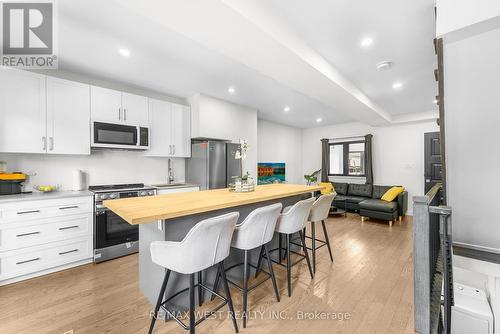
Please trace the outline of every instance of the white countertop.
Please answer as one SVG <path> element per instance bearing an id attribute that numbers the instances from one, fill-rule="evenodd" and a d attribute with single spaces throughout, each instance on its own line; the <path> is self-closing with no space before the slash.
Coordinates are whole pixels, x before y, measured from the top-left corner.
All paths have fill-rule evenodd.
<path id="1" fill-rule="evenodd" d="M 0 195 L 0 204 L 10 202 L 34 200 L 54 199 L 61 198 L 78 197 L 89 196 L 93 196 L 93 193 L 87 190 L 81 191 L 56 191 L 48 193 L 36 192 L 24 194 L 6 195 Z"/>
<path id="2" fill-rule="evenodd" d="M 158 189 L 171 189 L 182 188 L 199 187 L 199 185 L 187 183 L 183 184 L 175 184 L 175 183 L 171 185 L 166 184 L 162 185 L 147 185 L 149 186 Z"/>

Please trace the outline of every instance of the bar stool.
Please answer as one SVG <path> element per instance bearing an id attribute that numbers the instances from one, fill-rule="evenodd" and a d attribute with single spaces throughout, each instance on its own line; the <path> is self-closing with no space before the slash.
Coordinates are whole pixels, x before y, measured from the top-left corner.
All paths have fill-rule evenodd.
<path id="1" fill-rule="evenodd" d="M 304 238 L 303 231 L 312 206 L 315 200 L 313 197 L 308 199 L 299 201 L 295 205 L 285 208 L 279 217 L 276 226 L 275 231 L 286 236 L 286 266 L 281 263 L 281 245 L 277 248 L 271 250 L 271 252 L 276 251 L 280 251 L 279 258 L 278 256 L 279 261 L 272 260 L 271 261 L 287 268 L 287 280 L 288 296 L 291 297 L 291 267 L 306 259 L 311 278 L 314 277 Z M 299 253 L 291 250 L 291 238 L 295 233 L 299 233 L 301 244 L 304 254 Z M 259 273 L 261 268 L 263 257 L 269 258 L 269 254 L 264 254 L 265 249 L 262 246 L 257 266 L 256 277 Z M 291 263 L 291 252 L 301 257 L 297 262 Z"/>
<path id="2" fill-rule="evenodd" d="M 279 294 L 271 261 L 269 255 L 267 259 L 269 272 L 264 272 L 269 276 L 264 280 L 248 288 L 249 271 L 249 267 L 256 269 L 258 267 L 249 263 L 249 252 L 258 247 L 262 247 L 267 255 L 269 254 L 267 244 L 272 240 L 276 224 L 282 208 L 282 204 L 278 203 L 256 209 L 251 212 L 241 224 L 236 225 L 235 231 L 232 238 L 231 247 L 244 251 L 244 262 L 239 263 L 227 268 L 226 272 L 238 266 L 244 265 L 243 276 L 243 287 L 242 287 L 228 279 L 228 282 L 233 285 L 243 293 L 243 327 L 246 328 L 246 324 L 248 320 L 247 309 L 247 298 L 248 292 L 256 288 L 271 278 L 277 301 L 280 302 Z M 214 291 L 218 291 L 220 274 L 218 271 L 214 287 Z M 213 300 L 215 295 L 211 295 Z"/>
<path id="3" fill-rule="evenodd" d="M 151 243 L 150 248 L 152 260 L 156 264 L 165 268 L 166 272 L 160 291 L 148 333 L 152 333 L 160 307 L 182 327 L 191 333 L 195 334 L 195 326 L 203 321 L 227 304 L 232 318 L 234 329 L 237 334 L 238 329 L 234 314 L 234 309 L 224 269 L 223 261 L 228 257 L 234 228 L 240 213 L 235 212 L 204 220 L 195 225 L 180 242 L 164 241 L 155 241 Z M 224 301 L 212 311 L 208 312 L 196 322 L 195 315 L 194 288 L 198 287 L 199 291 L 203 288 Z M 204 285 L 199 281 L 195 286 L 195 274 L 217 264 L 220 271 L 226 296 L 225 298 Z M 189 326 L 186 325 L 165 307 L 166 303 L 184 292 L 189 291 Z M 162 302 L 171 271 L 182 274 L 189 275 L 189 288 L 179 291 Z"/>
<path id="4" fill-rule="evenodd" d="M 313 272 L 316 273 L 316 250 L 326 245 L 328 249 L 331 261 L 333 263 L 333 258 L 327 229 L 326 228 L 325 221 L 328 217 L 331 205 L 337 193 L 328 194 L 322 195 L 314 202 L 308 220 L 311 224 L 311 236 L 306 236 L 306 229 L 304 226 L 304 234 L 305 238 L 311 239 L 312 244 L 310 248 L 308 247 L 306 248 L 312 251 L 312 260 Z M 316 228 L 315 226 L 316 222 L 321 222 L 325 238 L 325 240 L 321 240 L 316 238 Z M 320 242 L 320 246 L 316 246 L 316 242 Z"/>

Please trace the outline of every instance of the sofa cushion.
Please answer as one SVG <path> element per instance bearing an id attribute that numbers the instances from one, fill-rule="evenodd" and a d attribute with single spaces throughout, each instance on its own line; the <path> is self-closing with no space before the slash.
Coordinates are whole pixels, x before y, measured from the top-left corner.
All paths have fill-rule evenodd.
<path id="1" fill-rule="evenodd" d="M 319 182 L 318 185 L 322 187 L 325 187 L 320 190 L 320 191 L 322 195 L 330 194 L 334 192 L 333 184 L 330 182 Z"/>
<path id="2" fill-rule="evenodd" d="M 389 213 L 393 212 L 397 210 L 397 202 L 389 202 L 378 199 L 367 199 L 359 203 L 360 210 L 361 209 L 376 211 L 389 212 Z"/>
<path id="3" fill-rule="evenodd" d="M 392 187 L 390 186 L 385 186 L 377 185 L 373 185 L 373 189 L 372 196 L 370 196 L 374 199 L 381 199 L 381 197 Z"/>
<path id="4" fill-rule="evenodd" d="M 338 195 L 334 198 L 334 202 L 344 202 L 346 199 L 348 203 L 359 203 L 367 199 L 366 197 L 356 196 L 342 195 Z"/>
<path id="5" fill-rule="evenodd" d="M 348 191 L 348 195 L 366 197 L 371 198 L 372 194 L 372 185 L 370 184 L 349 184 Z"/>
<path id="6" fill-rule="evenodd" d="M 386 201 L 391 202 L 395 200 L 398 196 L 398 195 L 404 191 L 404 188 L 402 187 L 393 187 L 387 191 L 382 197 L 381 199 Z"/>
<path id="7" fill-rule="evenodd" d="M 334 200 L 334 202 L 337 201 L 345 201 L 347 196 L 343 195 L 339 195 L 337 194 L 334 198 L 333 202 Z"/>
<path id="8" fill-rule="evenodd" d="M 347 195 L 348 187 L 348 183 L 340 183 L 332 182 L 333 186 L 336 193 L 340 195 Z"/>

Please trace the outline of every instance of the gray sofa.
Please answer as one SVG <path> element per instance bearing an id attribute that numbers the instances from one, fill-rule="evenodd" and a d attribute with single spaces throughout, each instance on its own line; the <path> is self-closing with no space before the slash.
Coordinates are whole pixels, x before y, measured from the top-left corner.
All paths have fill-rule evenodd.
<path id="1" fill-rule="evenodd" d="M 408 206 L 408 193 L 405 191 L 399 195 L 394 201 L 388 202 L 381 199 L 385 192 L 393 186 L 387 186 L 364 184 L 353 184 L 332 182 L 337 195 L 332 204 L 335 207 L 360 214 L 362 221 L 367 217 L 390 221 L 390 227 L 396 219 L 402 220 L 406 213 Z"/>

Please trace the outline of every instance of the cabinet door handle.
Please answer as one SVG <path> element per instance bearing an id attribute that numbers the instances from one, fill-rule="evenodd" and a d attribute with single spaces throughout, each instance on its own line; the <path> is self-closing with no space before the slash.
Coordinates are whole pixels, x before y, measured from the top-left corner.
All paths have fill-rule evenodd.
<path id="1" fill-rule="evenodd" d="M 175 155 L 176 148 L 174 144 L 173 147 L 173 154 Z"/>
<path id="2" fill-rule="evenodd" d="M 19 265 L 27 263 L 37 261 L 41 259 L 38 257 L 36 258 L 35 258 L 28 260 L 17 262 L 16 261 L 16 265 Z"/>
<path id="3" fill-rule="evenodd" d="M 47 147 L 47 141 L 45 136 L 43 136 L 42 139 L 42 150 L 45 151 L 46 151 Z"/>
<path id="4" fill-rule="evenodd" d="M 126 111 L 127 111 L 124 107 L 124 120 L 127 120 L 127 116 Z"/>
<path id="5" fill-rule="evenodd" d="M 66 251 L 62 252 L 59 252 L 59 255 L 63 255 L 71 253 L 76 252 L 79 250 L 77 249 L 74 249 Z"/>
<path id="6" fill-rule="evenodd" d="M 41 211 L 39 210 L 31 210 L 29 211 L 25 211 L 17 212 L 18 215 L 27 214 L 35 213 L 39 213 Z"/>
<path id="7" fill-rule="evenodd" d="M 76 228 L 80 227 L 78 225 L 74 225 L 72 226 L 60 227 L 59 229 L 60 231 L 67 230 L 75 228 Z"/>
<path id="8" fill-rule="evenodd" d="M 49 144 L 50 142 L 49 150 L 51 150 L 51 152 L 54 148 L 54 139 L 53 137 L 49 137 Z"/>
<path id="9" fill-rule="evenodd" d="M 80 207 L 76 205 L 77 206 L 72 206 L 60 207 L 59 210 L 62 210 L 75 209 Z"/>
<path id="10" fill-rule="evenodd" d="M 121 108 L 118 108 L 119 114 L 118 112 L 119 116 L 119 120 L 121 120 Z"/>
<path id="11" fill-rule="evenodd" d="M 38 231 L 34 232 L 20 234 L 17 234 L 16 237 L 21 237 L 33 235 L 40 234 L 40 232 Z"/>

